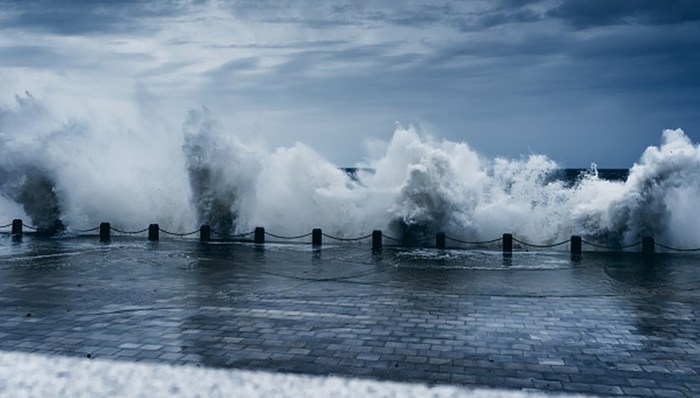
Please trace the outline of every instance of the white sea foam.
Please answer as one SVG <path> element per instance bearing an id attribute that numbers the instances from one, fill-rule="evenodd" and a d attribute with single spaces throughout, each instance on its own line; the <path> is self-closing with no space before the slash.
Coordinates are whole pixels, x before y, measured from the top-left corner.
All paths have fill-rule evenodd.
<path id="1" fill-rule="evenodd" d="M 104 118 L 88 122 L 57 117 L 39 101 L 29 95 L 17 97 L 15 105 L 0 109 L 0 215 L 7 218 L 22 217 L 42 227 L 51 227 L 57 220 L 70 228 L 88 228 L 104 220 L 126 228 L 141 228 L 151 221 L 178 232 L 193 230 L 205 222 L 221 233 L 246 232 L 259 225 L 277 234 L 300 234 L 320 226 L 327 233 L 347 237 L 362 236 L 377 228 L 410 242 L 444 231 L 450 236 L 468 240 L 490 240 L 510 231 L 520 239 L 536 243 L 552 243 L 576 233 L 605 244 L 631 244 L 648 234 L 675 246 L 700 247 L 699 216 L 692 203 L 700 194 L 700 149 L 680 130 L 665 130 L 660 146 L 650 146 L 631 169 L 627 181 L 611 182 L 598 178 L 594 169 L 572 186 L 550 176 L 560 167 L 542 154 L 513 159 L 485 159 L 465 143 L 434 139 L 409 127 L 398 127 L 383 154 L 362 164 L 355 179 L 302 143 L 266 152 L 245 143 L 246 133 L 225 131 L 205 109 L 191 111 L 184 119 L 182 131 L 161 131 L 139 125 L 112 125 Z"/>

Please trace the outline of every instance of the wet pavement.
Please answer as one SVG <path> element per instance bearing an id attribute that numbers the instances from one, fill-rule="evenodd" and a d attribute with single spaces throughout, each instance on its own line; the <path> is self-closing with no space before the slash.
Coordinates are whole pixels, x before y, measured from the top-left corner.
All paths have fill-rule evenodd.
<path id="1" fill-rule="evenodd" d="M 700 396 L 700 257 L 695 255 L 659 255 L 651 262 L 637 254 L 585 253 L 580 260 L 561 252 L 519 253 L 504 258 L 499 252 L 386 248 L 379 254 L 371 253 L 368 244 L 327 246 L 317 252 L 305 245 L 202 244 L 190 241 L 164 241 L 152 243 L 120 237 L 105 245 L 92 238 L 42 239 L 27 237 L 18 243 L 5 236 L 0 243 L 0 350 L 131 361 L 197 365 L 206 367 L 255 369 L 321 375 L 329 374 L 387 380 L 594 394 L 669 397 Z"/>

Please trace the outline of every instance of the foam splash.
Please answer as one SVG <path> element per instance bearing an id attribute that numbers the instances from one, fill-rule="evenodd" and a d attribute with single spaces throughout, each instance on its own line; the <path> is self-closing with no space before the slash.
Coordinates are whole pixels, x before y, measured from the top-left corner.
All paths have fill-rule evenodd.
<path id="1" fill-rule="evenodd" d="M 25 119 L 40 120 L 47 112 L 28 92 L 25 97 L 16 96 L 16 101 L 19 108 L 17 112 L 11 112 L 7 110 L 0 111 L 0 130 L 3 134 L 0 138 L 0 145 L 2 156 L 0 160 L 0 194 L 19 205 L 38 227 L 56 232 L 64 229 L 61 220 L 61 208 L 55 186 L 55 178 L 54 171 L 43 162 L 36 161 L 44 155 L 40 142 L 42 138 L 50 137 L 53 133 L 39 130 L 23 123 Z M 7 131 L 17 131 L 21 132 L 13 137 L 8 137 Z M 20 131 L 26 129 L 30 131 Z"/>
<path id="2" fill-rule="evenodd" d="M 165 228 L 183 233 L 206 223 L 222 235 L 247 232 L 260 225 L 277 234 L 301 234 L 317 226 L 336 236 L 357 237 L 378 228 L 408 243 L 416 243 L 442 230 L 452 237 L 469 240 L 490 240 L 510 231 L 522 240 L 542 244 L 560 241 L 575 233 L 604 244 L 623 245 L 637 242 L 647 234 L 667 244 L 686 247 L 700 246 L 699 217 L 691 201 L 700 195 L 700 149 L 680 130 L 665 130 L 660 145 L 648 147 L 623 183 L 601 180 L 593 169 L 573 185 L 552 178 L 559 165 L 542 154 L 514 159 L 485 159 L 465 143 L 436 140 L 409 127 L 398 127 L 383 154 L 364 163 L 352 177 L 302 143 L 268 152 L 242 144 L 243 133 L 231 133 L 218 126 L 205 108 L 189 112 L 180 132 L 148 133 L 140 131 L 138 123 L 123 131 L 93 123 L 60 120 L 30 95 L 18 96 L 15 104 L 0 111 L 0 215 L 10 218 L 23 217 L 43 228 L 85 228 L 103 221 L 138 229 L 153 221 Z M 15 214 L 20 207 L 24 214 Z"/>
<path id="3" fill-rule="evenodd" d="M 637 241 L 643 236 L 655 236 L 659 241 L 668 242 L 683 247 L 697 247 L 700 243 L 700 231 L 697 227 L 700 217 L 693 209 L 691 201 L 700 194 L 700 146 L 692 143 L 681 129 L 664 131 L 660 147 L 652 146 L 646 149 L 639 162 L 632 167 L 627 181 L 623 183 L 604 182 L 592 177 L 583 181 L 577 189 L 577 193 L 572 199 L 574 212 L 572 213 L 575 224 L 584 234 L 623 244 Z"/>
<path id="4" fill-rule="evenodd" d="M 215 124 L 206 108 L 199 111 L 190 111 L 183 126 L 184 142 L 182 148 L 185 158 L 191 193 L 191 202 L 196 212 L 199 223 L 209 225 L 220 234 L 226 236 L 234 232 L 236 226 L 242 222 L 240 209 L 254 189 L 254 179 L 258 173 L 259 166 L 255 163 L 255 155 L 238 141 L 214 134 Z"/>
<path id="5" fill-rule="evenodd" d="M 56 114 L 42 102 L 27 94 L 16 98 L 15 103 L 0 110 L 0 194 L 4 199 L 0 204 L 0 214 L 8 219 L 19 218 L 42 229 L 50 229 L 58 223 L 69 228 L 92 228 L 104 220 L 125 229 L 140 228 L 152 220 L 176 229 L 191 228 L 195 218 L 189 203 L 189 191 L 181 148 L 182 139 L 180 134 L 176 144 L 167 139 L 167 132 L 160 132 L 138 123 L 120 125 L 113 115 L 96 113 L 90 121 L 67 118 Z M 134 115 L 121 115 L 128 120 Z"/>

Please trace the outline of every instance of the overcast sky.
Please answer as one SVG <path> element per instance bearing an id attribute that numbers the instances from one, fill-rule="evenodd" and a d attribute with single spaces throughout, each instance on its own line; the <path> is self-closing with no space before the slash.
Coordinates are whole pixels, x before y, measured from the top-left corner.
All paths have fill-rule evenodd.
<path id="1" fill-rule="evenodd" d="M 112 103 L 117 118 L 123 104 L 130 104 L 177 134 L 189 108 L 206 105 L 225 128 L 241 137 L 264 141 L 270 148 L 304 142 L 338 165 L 348 166 L 364 159 L 368 143 L 390 139 L 396 124 L 415 125 L 436 137 L 465 142 L 487 157 L 543 153 L 567 167 L 586 167 L 593 161 L 604 167 L 629 167 L 648 145 L 658 144 L 663 128 L 683 128 L 696 143 L 700 137 L 700 2 L 696 0 L 495 0 L 491 1 L 365 0 L 113 1 L 103 0 L 0 1 L 0 104 L 9 104 L 26 89 L 36 97 L 70 113 L 72 107 Z"/>

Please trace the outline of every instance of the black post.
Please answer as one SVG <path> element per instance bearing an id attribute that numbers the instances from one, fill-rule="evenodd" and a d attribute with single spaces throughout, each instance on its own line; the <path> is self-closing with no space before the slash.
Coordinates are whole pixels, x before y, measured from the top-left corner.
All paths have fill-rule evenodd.
<path id="1" fill-rule="evenodd" d="M 157 224 L 150 224 L 148 228 L 148 240 L 151 241 L 158 241 L 159 239 L 159 225 Z"/>
<path id="2" fill-rule="evenodd" d="M 208 225 L 201 225 L 200 230 L 200 241 L 205 242 L 210 240 L 211 238 L 211 227 Z"/>
<path id="3" fill-rule="evenodd" d="M 644 256 L 653 256 L 655 253 L 655 242 L 653 237 L 643 237 L 642 242 L 642 252 Z"/>
<path id="4" fill-rule="evenodd" d="M 582 252 L 582 240 L 581 236 L 572 235 L 570 239 L 570 247 L 571 255 L 581 256 Z"/>
<path id="5" fill-rule="evenodd" d="M 322 244 L 322 231 L 320 228 L 316 228 L 312 230 L 312 245 L 315 246 L 321 246 Z"/>
<path id="6" fill-rule="evenodd" d="M 511 254 L 513 250 L 513 238 L 512 234 L 508 233 L 504 233 L 502 239 L 503 253 L 506 254 Z"/>
<path id="7" fill-rule="evenodd" d="M 14 235 L 22 235 L 23 231 L 23 221 L 20 219 L 14 219 L 12 222 L 12 227 L 11 234 Z"/>
<path id="8" fill-rule="evenodd" d="M 446 236 L 444 232 L 438 232 L 436 235 L 436 245 L 438 249 L 445 249 L 446 245 Z"/>
<path id="9" fill-rule="evenodd" d="M 372 234 L 372 250 L 375 251 L 380 251 L 382 248 L 383 243 L 382 236 L 382 231 L 380 230 L 374 230 Z"/>
<path id="10" fill-rule="evenodd" d="M 262 227 L 256 227 L 254 231 L 254 243 L 257 244 L 264 244 L 265 242 L 265 229 Z"/>
<path id="11" fill-rule="evenodd" d="M 110 223 L 104 222 L 100 224 L 99 231 L 99 239 L 104 242 L 110 240 L 111 227 Z"/>

